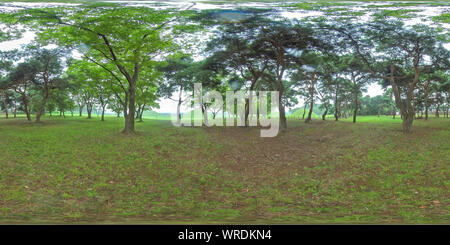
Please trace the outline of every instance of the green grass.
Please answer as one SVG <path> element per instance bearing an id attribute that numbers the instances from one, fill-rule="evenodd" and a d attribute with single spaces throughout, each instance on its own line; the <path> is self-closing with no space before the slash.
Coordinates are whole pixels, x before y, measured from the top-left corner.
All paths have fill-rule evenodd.
<path id="1" fill-rule="evenodd" d="M 297 119 L 288 120 L 289 130 L 274 138 L 259 138 L 259 128 L 178 128 L 171 126 L 170 121 L 145 119 L 143 123 L 137 123 L 137 136 L 126 136 L 119 133 L 123 125 L 123 120 L 108 116 L 104 122 L 69 116 L 65 119 L 58 117 L 46 118 L 42 124 L 29 123 L 22 119 L 0 119 L 0 144 L 2 151 L 0 158 L 0 223 L 231 223 L 449 223 L 449 196 L 450 120 L 432 118 L 428 121 L 416 120 L 412 135 L 401 134 L 401 120 L 385 116 L 358 117 L 358 123 L 352 124 L 350 118 L 336 122 L 315 120 L 309 125 Z"/>

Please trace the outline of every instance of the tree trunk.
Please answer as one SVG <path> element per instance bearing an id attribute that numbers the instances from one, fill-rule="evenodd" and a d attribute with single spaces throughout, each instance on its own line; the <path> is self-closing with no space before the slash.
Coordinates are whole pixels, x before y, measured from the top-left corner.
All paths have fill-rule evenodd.
<path id="1" fill-rule="evenodd" d="M 83 107 L 81 107 L 83 106 L 79 107 L 79 116 L 82 117 Z"/>
<path id="2" fill-rule="evenodd" d="M 307 119 L 306 118 L 305 123 L 307 123 L 311 122 L 312 117 L 312 113 L 314 104 L 314 100 L 312 99 L 311 98 L 310 105 L 310 106 Z"/>
<path id="3" fill-rule="evenodd" d="M 143 115 L 145 108 L 145 106 L 147 105 L 143 104 L 140 110 L 139 115 L 139 122 L 143 122 Z"/>
<path id="4" fill-rule="evenodd" d="M 445 113 L 444 117 L 448 118 L 448 114 L 450 105 L 449 97 L 449 93 L 446 92 L 446 108 L 444 110 L 444 115 Z"/>
<path id="5" fill-rule="evenodd" d="M 248 119 L 249 113 L 249 100 L 247 97 L 245 100 L 245 116 L 244 114 L 245 127 L 248 127 L 249 125 Z"/>
<path id="6" fill-rule="evenodd" d="M 414 119 L 414 115 L 412 114 L 413 115 L 409 114 L 407 114 L 403 116 L 403 120 L 402 125 L 403 131 L 404 133 L 408 133 L 412 130 L 411 129 Z"/>
<path id="7" fill-rule="evenodd" d="M 202 108 L 202 112 L 204 123 L 205 125 L 209 125 L 208 122 L 208 117 L 207 113 L 206 106 L 204 106 L 201 102 L 201 100 L 200 103 Z M 239 115 L 236 115 L 236 119 L 237 117 Z M 200 96 L 199 99 L 200 100 Z"/>
<path id="8" fill-rule="evenodd" d="M 8 110 L 6 100 L 6 94 L 5 90 L 2 90 L 2 95 L 4 107 L 5 111 L 6 119 L 8 119 Z"/>
<path id="9" fill-rule="evenodd" d="M 415 84 L 417 83 L 419 74 L 417 68 L 416 70 L 414 79 L 413 83 L 409 86 L 406 97 L 403 101 L 398 87 L 394 79 L 395 70 L 395 66 L 391 65 L 391 69 L 390 74 L 389 81 L 392 87 L 396 104 L 400 111 L 401 117 L 403 121 L 402 126 L 403 133 L 407 134 L 411 132 L 411 128 L 414 120 L 414 114 L 415 116 L 414 108 L 411 102 L 414 97 L 413 91 L 414 93 Z"/>
<path id="10" fill-rule="evenodd" d="M 92 105 L 86 105 L 86 107 L 88 115 L 88 119 L 91 119 L 92 107 Z"/>
<path id="11" fill-rule="evenodd" d="M 349 117 L 347 115 L 347 100 L 344 100 L 344 112 L 343 117 L 345 118 Z"/>
<path id="12" fill-rule="evenodd" d="M 307 120 L 306 118 L 305 123 L 307 123 L 311 122 L 312 113 L 314 104 L 314 95 L 315 77 L 315 73 L 312 73 L 311 78 L 311 83 L 309 91 L 310 95 L 310 108 L 309 110 Z"/>
<path id="13" fill-rule="evenodd" d="M 129 79 L 128 98 L 128 110 L 127 114 L 125 118 L 125 126 L 122 132 L 125 134 L 134 134 L 135 132 L 135 116 L 136 110 L 135 105 L 136 85 L 136 81 L 135 79 L 131 79 L 130 81 Z"/>
<path id="14" fill-rule="evenodd" d="M 182 94 L 183 88 L 184 87 L 180 86 L 179 98 L 177 106 L 177 125 L 181 125 L 181 110 L 182 98 Z"/>
<path id="15" fill-rule="evenodd" d="M 322 116 L 322 120 L 325 120 L 326 114 L 327 116 L 328 109 L 328 105 L 325 104 L 325 111 Z"/>
<path id="16" fill-rule="evenodd" d="M 287 130 L 287 123 L 285 113 L 285 108 L 283 104 L 282 103 L 281 99 L 282 93 L 280 93 L 279 101 L 279 105 L 280 119 L 281 128 L 283 131 Z"/>
<path id="17" fill-rule="evenodd" d="M 437 104 L 437 105 L 435 113 L 436 118 L 439 118 L 440 102 L 439 104 L 440 96 L 440 95 L 441 94 L 437 93 L 437 98 L 436 96 Z"/>
<path id="18" fill-rule="evenodd" d="M 138 107 L 137 107 L 135 119 L 139 119 L 140 116 L 141 106 L 142 105 L 138 104 Z"/>
<path id="19" fill-rule="evenodd" d="M 125 99 L 122 105 L 123 109 L 123 113 L 125 121 L 125 128 L 127 127 L 128 121 L 128 104 L 127 106 L 128 100 L 128 94 L 125 94 Z"/>
<path id="20" fill-rule="evenodd" d="M 181 125 L 181 106 L 182 102 L 181 97 L 180 98 L 177 105 L 177 125 Z"/>
<path id="21" fill-rule="evenodd" d="M 24 108 L 27 118 L 28 121 L 31 121 L 31 109 L 28 109 L 28 102 L 26 97 L 25 94 L 22 94 L 22 98 L 24 106 Z"/>
<path id="22" fill-rule="evenodd" d="M 395 110 L 395 106 L 393 104 L 393 93 L 391 90 L 390 96 L 390 100 L 391 108 L 392 118 L 395 119 L 396 112 Z"/>
<path id="23" fill-rule="evenodd" d="M 36 115 L 36 122 L 40 122 L 41 117 L 43 114 L 45 110 L 46 103 L 49 96 L 49 89 L 47 86 L 45 89 L 45 92 L 41 106 L 39 110 Z"/>
<path id="24" fill-rule="evenodd" d="M 286 68 L 285 57 L 285 51 L 283 47 L 280 47 L 280 45 L 274 42 L 275 43 L 271 43 L 276 50 L 277 56 L 276 68 L 275 70 L 277 87 L 279 94 L 278 102 L 281 131 L 286 131 L 287 129 L 287 124 L 285 112 L 285 108 L 282 102 L 283 95 L 285 89 L 282 81 L 284 72 Z"/>
<path id="25" fill-rule="evenodd" d="M 392 115 L 392 118 L 395 119 L 396 113 L 395 107 L 392 105 L 392 113 L 391 111 Z"/>
<path id="26" fill-rule="evenodd" d="M 31 116 L 31 108 L 27 108 L 26 106 L 25 112 L 26 110 L 27 119 L 28 121 L 32 121 Z"/>
<path id="27" fill-rule="evenodd" d="M 354 88 L 354 106 L 353 119 L 353 123 L 356 123 L 357 112 L 358 108 L 358 95 L 359 89 L 358 89 L 355 77 L 354 78 L 353 73 L 352 71 L 352 76 Z"/>
<path id="28" fill-rule="evenodd" d="M 426 84 L 425 87 L 424 101 L 425 107 L 425 120 L 428 120 L 428 113 L 429 107 L 428 98 L 429 88 L 431 80 L 429 79 L 428 79 Z"/>
<path id="29" fill-rule="evenodd" d="M 306 105 L 307 101 L 305 101 L 304 104 L 304 109 L 302 117 L 302 120 L 304 120 L 306 112 Z"/>
<path id="30" fill-rule="evenodd" d="M 104 121 L 104 117 L 106 104 L 105 104 L 103 105 L 102 106 L 102 110 L 101 121 Z"/>
<path id="31" fill-rule="evenodd" d="M 253 101 L 250 101 L 249 97 L 245 99 L 245 126 L 248 127 L 250 122 L 249 121 L 248 119 L 249 115 L 250 103 L 253 103 Z M 252 82 L 251 80 L 251 85 L 249 89 L 249 96 L 250 96 L 250 92 L 253 91 L 255 85 L 258 78 L 253 78 Z"/>
<path id="32" fill-rule="evenodd" d="M 336 83 L 335 100 L 335 111 L 334 113 L 335 121 L 338 121 L 339 117 L 339 104 L 340 104 L 338 100 L 338 97 L 339 85 L 340 84 Z"/>

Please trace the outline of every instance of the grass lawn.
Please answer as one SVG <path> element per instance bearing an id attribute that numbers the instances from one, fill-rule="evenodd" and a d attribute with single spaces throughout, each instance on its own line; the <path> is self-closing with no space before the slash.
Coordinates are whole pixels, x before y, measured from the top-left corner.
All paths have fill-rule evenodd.
<path id="1" fill-rule="evenodd" d="M 415 120 L 412 134 L 404 136 L 401 132 L 401 120 L 389 117 L 358 117 L 358 124 L 352 124 L 349 119 L 336 122 L 331 119 L 324 121 L 316 119 L 308 126 L 301 120 L 290 119 L 288 131 L 273 138 L 259 138 L 259 128 L 175 128 L 166 120 L 147 120 L 137 124 L 138 135 L 129 137 L 120 134 L 124 120 L 109 116 L 104 123 L 96 119 L 47 117 L 42 124 L 29 123 L 24 119 L 0 119 L 0 223 L 213 223 L 450 223 L 449 175 L 450 171 L 450 119 Z"/>

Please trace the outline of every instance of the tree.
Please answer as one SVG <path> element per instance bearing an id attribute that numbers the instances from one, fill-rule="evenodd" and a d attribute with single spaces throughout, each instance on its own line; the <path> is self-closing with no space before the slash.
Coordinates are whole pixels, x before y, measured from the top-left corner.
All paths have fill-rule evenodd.
<path id="1" fill-rule="evenodd" d="M 123 108 L 121 103 L 118 100 L 114 99 L 112 100 L 108 104 L 107 108 L 111 109 L 112 111 L 116 113 L 118 118 L 120 117 L 121 112 L 123 112 Z"/>
<path id="2" fill-rule="evenodd" d="M 73 8 L 66 7 L 62 8 L 23 10 L 17 12 L 18 17 L 25 15 L 29 18 L 20 18 L 25 23 L 31 23 L 32 27 L 37 21 L 39 25 L 39 35 L 41 39 L 63 46 L 81 49 L 85 59 L 97 65 L 110 74 L 111 78 L 110 83 L 122 91 L 125 95 L 121 102 L 124 109 L 125 125 L 123 133 L 134 133 L 134 127 L 136 108 L 136 86 L 142 72 L 153 59 L 172 46 L 171 35 L 177 34 L 180 29 L 177 21 L 185 15 L 181 10 L 177 12 L 178 18 L 168 11 L 156 10 L 145 7 L 128 7 L 107 3 L 99 3 L 92 5 L 84 5 Z M 184 25 L 183 30 L 189 29 L 191 25 Z"/>
<path id="3" fill-rule="evenodd" d="M 323 117 L 323 121 L 325 118 L 327 112 L 328 114 L 328 98 L 326 94 L 322 94 L 318 89 L 319 85 L 321 86 L 322 90 L 327 93 L 330 91 L 329 86 L 330 86 L 329 82 L 331 78 L 331 75 L 329 71 L 329 67 L 326 61 L 329 57 L 325 56 L 321 53 L 316 51 L 304 53 L 297 61 L 297 65 L 300 66 L 297 70 L 291 77 L 291 79 L 297 80 L 299 85 L 300 85 L 300 89 L 308 91 L 307 95 L 307 99 L 309 104 L 309 111 L 305 123 L 311 122 L 314 106 L 315 100 L 315 96 L 318 95 L 324 104 L 326 111 Z M 322 82 L 320 85 L 318 82 Z"/>
<path id="4" fill-rule="evenodd" d="M 344 79 L 339 76 L 342 75 L 342 70 L 346 68 L 341 59 L 339 55 L 331 53 L 328 53 L 322 61 L 323 63 L 321 64 L 323 72 L 322 73 L 323 76 L 321 84 L 319 84 L 319 88 L 317 91 L 322 103 L 320 107 L 325 109 L 322 119 L 325 120 L 326 116 L 329 111 L 334 111 L 333 114 L 336 122 L 339 118 L 339 103 L 338 97 L 340 93 L 340 89 L 339 85 L 342 83 L 345 83 Z M 334 100 L 334 107 L 330 102 Z"/>
<path id="5" fill-rule="evenodd" d="M 334 109 L 334 115 L 335 121 L 338 121 L 341 116 L 341 102 L 343 95 L 342 97 L 342 93 L 344 85 L 348 83 L 348 80 L 342 77 L 338 76 L 337 76 L 331 80 L 331 84 L 333 88 L 334 98 L 334 106 L 333 111 Z"/>
<path id="6" fill-rule="evenodd" d="M 423 92 L 423 106 L 425 109 L 425 120 L 428 120 L 429 109 L 431 104 L 430 95 L 434 93 L 439 87 L 439 83 L 444 83 L 446 79 L 445 74 L 441 71 L 438 70 L 433 73 L 428 74 L 424 74 L 424 75 L 420 77 L 425 81 L 420 88 Z M 419 93 L 419 97 L 421 97 L 420 95 Z"/>
<path id="7" fill-rule="evenodd" d="M 168 98 L 172 100 L 177 101 L 177 123 L 180 124 L 181 120 L 181 106 L 184 101 L 183 98 L 183 92 L 193 90 L 193 81 L 194 79 L 196 66 L 198 66 L 189 55 L 185 54 L 178 54 L 167 57 L 169 58 L 164 62 L 157 65 L 157 69 L 164 73 L 165 81 L 160 84 L 158 88 L 158 92 L 160 96 L 164 98 Z M 176 91 L 178 91 L 178 98 L 176 99 L 171 98 Z"/>
<path id="8" fill-rule="evenodd" d="M 283 80 L 286 70 L 288 70 L 294 62 L 296 54 L 306 49 L 312 50 L 317 47 L 321 46 L 320 41 L 314 37 L 313 30 L 309 27 L 296 22 L 295 24 L 286 19 L 278 21 L 267 20 L 264 22 L 260 23 L 261 37 L 266 43 L 268 49 L 271 50 L 271 54 L 269 53 L 273 63 L 274 80 L 273 82 L 279 93 L 279 99 L 278 103 L 279 107 L 281 129 L 286 131 L 287 127 L 285 113 L 285 106 L 282 99 L 284 95 L 285 87 Z M 315 73 L 311 73 L 311 81 L 315 81 Z M 309 90 L 313 91 L 312 85 Z"/>
<path id="9" fill-rule="evenodd" d="M 34 66 L 35 76 L 33 80 L 34 85 L 34 89 L 38 90 L 39 94 L 41 98 L 41 103 L 37 110 L 36 118 L 36 122 L 40 122 L 41 117 L 45 110 L 45 106 L 47 101 L 53 90 L 64 87 L 66 82 L 61 78 L 62 74 L 63 67 L 61 63 L 61 58 L 66 54 L 67 54 L 66 50 L 60 49 L 52 49 L 54 50 L 39 48 L 41 47 L 30 47 L 29 49 L 31 56 L 29 63 Z"/>
<path id="10" fill-rule="evenodd" d="M 67 91 L 57 91 L 57 92 L 53 94 L 53 95 L 48 103 L 48 107 L 47 107 L 50 114 L 51 116 L 51 112 L 56 109 L 60 112 L 60 116 L 66 117 L 65 116 L 65 112 L 66 110 L 70 110 L 71 105 L 75 104 L 74 103 L 66 92 Z"/>
<path id="11" fill-rule="evenodd" d="M 160 79 L 162 74 L 155 69 L 147 69 L 146 74 L 143 74 L 143 78 L 138 81 L 137 86 L 136 100 L 137 108 L 137 113 L 136 117 L 141 123 L 143 120 L 143 115 L 145 110 L 148 109 L 155 108 L 155 107 L 159 108 L 159 106 L 156 102 L 158 93 L 158 89 L 157 84 Z"/>
<path id="12" fill-rule="evenodd" d="M 79 117 L 82 117 L 83 110 L 85 106 L 82 94 L 83 93 L 82 88 L 84 82 L 79 79 L 76 79 L 81 77 L 81 79 L 86 78 L 83 74 L 70 74 L 71 64 L 67 64 L 69 65 L 69 69 L 67 70 L 65 74 L 65 78 L 68 82 L 67 92 L 70 94 L 74 104 L 78 109 L 79 113 Z"/>
<path id="13" fill-rule="evenodd" d="M 23 110 L 26 114 L 28 121 L 31 121 L 31 107 L 29 103 L 33 94 L 31 90 L 34 84 L 33 82 L 35 79 L 37 72 L 36 66 L 35 68 L 33 64 L 29 63 L 20 63 L 9 72 L 7 79 L 7 84 L 3 85 L 10 88 L 20 95 L 22 104 L 23 106 Z"/>
<path id="14" fill-rule="evenodd" d="M 245 126 L 249 126 L 249 116 L 251 100 L 254 96 L 249 96 L 251 91 L 255 90 L 263 80 L 266 71 L 269 70 L 269 62 L 271 58 L 268 54 L 267 47 L 264 40 L 259 35 L 261 26 L 259 17 L 251 17 L 244 21 L 227 23 L 220 26 L 218 31 L 216 31 L 217 37 L 209 41 L 207 47 L 206 52 L 212 52 L 211 58 L 224 73 L 232 76 L 234 81 L 243 81 L 239 88 L 246 93 L 247 97 L 245 100 L 245 115 L 244 113 Z"/>
<path id="15" fill-rule="evenodd" d="M 107 98 L 109 98 L 112 92 L 106 88 L 111 87 L 110 82 L 110 76 L 101 68 L 96 65 L 91 63 L 86 60 L 77 60 L 72 62 L 66 73 L 71 84 L 76 88 L 77 92 L 77 97 L 83 102 L 78 102 L 79 106 L 81 104 L 86 106 L 86 108 L 88 115 L 88 119 L 92 118 L 91 114 L 93 109 L 97 102 L 99 102 L 104 112 L 107 102 Z M 104 117 L 101 118 L 104 120 Z"/>
<path id="16" fill-rule="evenodd" d="M 6 118 L 8 118 L 8 109 L 11 103 L 11 93 L 9 90 L 7 78 L 3 73 L 12 68 L 12 61 L 6 59 L 5 57 L 9 53 L 5 53 L 1 52 L 0 55 L 0 94 L 3 110 L 4 108 Z"/>
<path id="17" fill-rule="evenodd" d="M 321 101 L 320 109 L 325 109 L 323 114 L 322 115 L 322 120 L 326 120 L 326 117 L 331 107 L 330 99 L 331 101 L 332 99 L 332 85 L 330 77 L 329 79 L 323 79 L 321 84 L 320 82 L 318 89 L 316 90 Z"/>
<path id="18" fill-rule="evenodd" d="M 392 88 L 388 88 L 385 92 L 384 96 L 390 97 L 389 98 L 389 102 L 388 103 L 391 109 L 391 113 L 394 120 L 396 115 L 396 111 L 395 102 L 393 100 L 393 93 Z"/>
<path id="19" fill-rule="evenodd" d="M 350 75 L 351 81 L 351 89 L 353 96 L 353 123 L 356 123 L 357 112 L 359 107 L 358 97 L 359 97 L 362 91 L 365 87 L 370 81 L 370 73 L 367 68 L 363 62 L 358 56 L 353 54 L 349 54 L 342 57 L 342 61 L 345 66 L 344 72 Z"/>
<path id="20" fill-rule="evenodd" d="M 444 97 L 443 99 L 444 105 L 444 117 L 448 118 L 449 114 L 450 104 L 450 77 L 448 73 L 444 73 L 446 74 L 443 74 L 443 78 L 440 83 L 439 88 L 441 90 Z"/>
<path id="21" fill-rule="evenodd" d="M 0 106 L 5 112 L 5 116 L 7 120 L 9 118 L 8 109 L 14 105 L 14 96 L 13 92 L 5 88 L 1 88 L 1 81 L 0 84 L 0 96 L 2 104 Z"/>
<path id="22" fill-rule="evenodd" d="M 46 105 L 46 111 L 48 111 L 50 116 L 51 118 L 52 116 L 52 112 L 53 112 L 57 109 L 57 105 L 56 98 L 50 98 Z"/>
<path id="23" fill-rule="evenodd" d="M 430 67 L 441 69 L 448 69 L 449 65 L 449 52 L 444 48 L 439 40 L 437 31 L 430 27 L 422 25 L 416 25 L 410 28 L 404 26 L 403 22 L 397 20 L 377 19 L 369 24 L 348 24 L 343 26 L 333 27 L 331 29 L 337 31 L 344 38 L 366 65 L 373 78 L 383 79 L 385 86 L 391 86 L 394 94 L 396 105 L 400 110 L 403 122 L 402 127 L 404 133 L 409 133 L 414 120 L 415 112 L 412 103 L 414 99 L 414 90 L 419 82 L 419 78 L 422 74 L 430 72 Z M 425 56 L 430 57 L 430 61 L 426 60 Z"/>
<path id="24" fill-rule="evenodd" d="M 98 104 L 99 102 L 101 109 L 102 107 L 101 121 L 104 121 L 105 110 L 108 103 L 112 95 L 111 94 L 106 87 L 102 84 L 97 82 L 94 88 L 95 94 L 96 99 L 97 97 Z"/>

